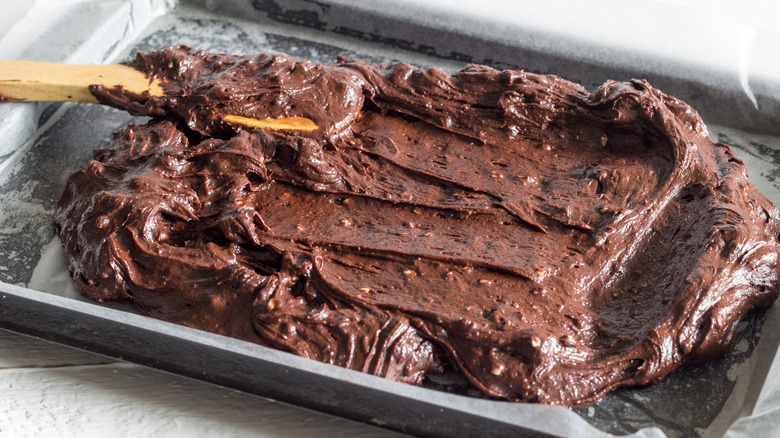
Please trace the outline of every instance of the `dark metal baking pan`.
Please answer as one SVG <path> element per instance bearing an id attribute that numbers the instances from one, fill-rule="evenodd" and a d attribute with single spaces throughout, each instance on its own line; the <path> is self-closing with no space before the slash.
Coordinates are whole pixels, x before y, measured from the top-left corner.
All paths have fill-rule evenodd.
<path id="1" fill-rule="evenodd" d="M 778 344 L 776 337 L 760 336 L 778 320 L 774 310 L 755 312 L 741 324 L 735 349 L 728 357 L 677 372 L 656 386 L 616 390 L 599 403 L 574 410 L 553 406 L 519 404 L 487 399 L 475 395 L 455 379 L 430 380 L 422 387 L 410 386 L 308 360 L 252 344 L 150 319 L 121 307 L 111 307 L 27 288 L 43 252 L 52 246 L 51 214 L 67 177 L 91 157 L 91 150 L 104 146 L 113 131 L 136 119 L 115 110 L 95 106 L 49 105 L 37 117 L 39 131 L 35 140 L 19 148 L 0 168 L 0 322 L 0 327 L 45 339 L 367 423 L 417 435 L 443 436 L 466 435 L 503 436 L 600 436 L 635 433 L 639 436 L 692 436 L 720 421 L 727 426 L 731 418 L 723 407 L 751 402 L 757 384 L 759 389 Z M 503 39 L 483 23 L 466 21 L 471 27 L 453 25 L 464 17 L 415 18 L 415 11 L 381 8 L 378 4 L 343 1 L 235 2 L 184 2 L 147 25 L 146 30 L 121 50 L 120 58 L 127 59 L 133 52 L 180 44 L 223 53 L 279 52 L 327 63 L 342 55 L 376 61 L 402 60 L 453 70 L 468 61 L 556 74 L 594 86 L 608 79 L 629 79 L 638 75 L 623 64 L 610 62 L 608 58 L 567 57 L 565 52 L 523 43 L 523 33 Z M 667 71 L 649 69 L 651 82 L 703 109 L 705 120 L 724 121 L 724 115 L 712 109 L 727 99 L 744 102 L 740 89 L 716 73 L 702 72 L 702 83 L 672 67 Z M 733 144 L 757 177 L 754 183 L 776 202 L 780 199 L 776 176 L 780 174 L 776 138 L 720 127 L 711 132 L 714 138 Z M 761 117 L 730 120 L 737 128 L 767 131 Z M 746 397 L 734 388 L 753 388 Z"/>

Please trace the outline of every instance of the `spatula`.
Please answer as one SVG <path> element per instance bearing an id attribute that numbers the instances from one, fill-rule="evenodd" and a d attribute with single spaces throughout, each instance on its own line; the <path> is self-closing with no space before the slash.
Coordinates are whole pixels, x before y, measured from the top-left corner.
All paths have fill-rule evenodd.
<path id="1" fill-rule="evenodd" d="M 140 96 L 165 96 L 165 92 L 159 80 L 147 77 L 144 73 L 129 66 L 118 64 L 96 65 L 77 65 L 41 62 L 0 60 L 0 101 L 41 101 L 99 103 L 89 90 L 90 85 L 102 85 L 109 88 L 119 88 Z M 231 125 L 253 129 L 311 131 L 319 128 L 311 119 L 302 117 L 272 118 L 261 120 L 235 115 L 222 115 L 217 117 Z"/>

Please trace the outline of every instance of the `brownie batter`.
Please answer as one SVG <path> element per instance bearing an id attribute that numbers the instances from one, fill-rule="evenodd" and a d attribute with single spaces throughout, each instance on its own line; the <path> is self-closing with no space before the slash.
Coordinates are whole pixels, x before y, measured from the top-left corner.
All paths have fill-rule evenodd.
<path id="1" fill-rule="evenodd" d="M 454 74 L 402 64 L 376 65 L 345 58 L 327 66 L 279 55 L 244 57 L 211 54 L 181 47 L 139 54 L 131 65 L 165 82 L 168 97 L 134 96 L 120 89 L 92 88 L 99 100 L 154 119 L 116 132 L 111 144 L 69 179 L 53 220 L 80 292 L 93 299 L 131 302 L 154 317 L 284 350 L 306 357 L 414 384 L 451 366 L 486 395 L 514 400 L 575 406 L 594 402 L 616 387 L 655 383 L 679 367 L 727 354 L 740 320 L 754 307 L 770 305 L 778 295 L 779 211 L 748 182 L 744 165 L 726 144 L 712 143 L 698 114 L 686 104 L 655 89 L 643 81 L 608 82 L 592 93 L 560 77 L 472 66 Z M 312 119 L 320 128 L 312 133 L 247 131 L 220 122 L 225 113 L 256 118 L 301 116 Z"/>

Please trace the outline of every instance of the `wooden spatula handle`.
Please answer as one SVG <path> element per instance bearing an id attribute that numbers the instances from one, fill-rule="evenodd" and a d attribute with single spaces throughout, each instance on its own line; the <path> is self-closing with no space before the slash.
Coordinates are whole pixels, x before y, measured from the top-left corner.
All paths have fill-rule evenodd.
<path id="1" fill-rule="evenodd" d="M 108 87 L 121 86 L 126 90 L 140 95 L 147 91 L 152 95 L 163 95 L 164 93 L 158 81 L 147 78 L 145 74 L 131 67 L 119 64 L 97 65 L 76 65 L 40 62 L 1 60 L 0 65 L 0 96 L 8 100 L 35 101 L 68 101 L 88 103 L 98 103 L 87 87 L 91 85 L 104 85 Z"/>
<path id="2" fill-rule="evenodd" d="M 158 80 L 147 78 L 145 74 L 131 67 L 119 64 L 97 65 L 79 65 L 39 62 L 0 60 L 0 100 L 21 101 L 65 101 L 87 103 L 99 103 L 89 90 L 89 85 L 103 85 L 107 87 L 121 87 L 126 91 L 140 95 L 148 92 L 150 96 L 163 96 L 164 92 Z M 234 115 L 221 115 L 213 117 L 231 125 L 244 127 L 250 129 L 302 131 L 313 131 L 319 128 L 311 119 L 299 117 L 260 120 Z"/>

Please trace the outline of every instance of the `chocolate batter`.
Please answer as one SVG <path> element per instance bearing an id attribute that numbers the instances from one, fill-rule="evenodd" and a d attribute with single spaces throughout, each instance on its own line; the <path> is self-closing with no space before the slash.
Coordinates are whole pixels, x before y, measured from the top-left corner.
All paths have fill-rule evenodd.
<path id="1" fill-rule="evenodd" d="M 166 82 L 167 97 L 145 98 L 116 89 L 92 88 L 99 100 L 154 119 L 116 133 L 111 144 L 69 179 L 53 220 L 80 292 L 97 300 L 131 302 L 152 316 L 404 382 L 419 384 L 427 374 L 454 367 L 486 395 L 518 401 L 579 405 L 594 402 L 616 387 L 656 383 L 678 367 L 721 356 L 729 350 L 739 321 L 754 307 L 770 305 L 778 295 L 779 211 L 748 182 L 745 167 L 726 144 L 712 143 L 695 110 L 642 81 L 608 82 L 592 93 L 559 77 L 471 66 L 455 74 L 398 63 L 380 66 L 350 59 L 324 66 L 279 55 L 244 57 L 219 55 L 178 47 L 138 55 L 131 65 Z M 321 127 L 313 133 L 238 131 L 218 120 L 225 113 L 257 118 L 307 116 Z"/>

